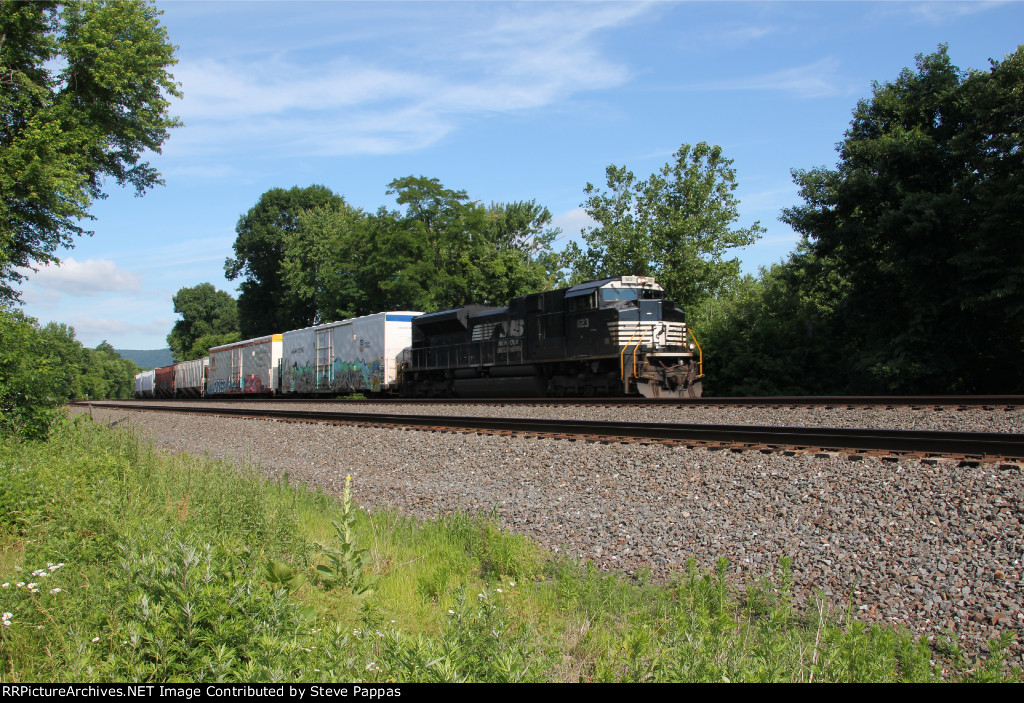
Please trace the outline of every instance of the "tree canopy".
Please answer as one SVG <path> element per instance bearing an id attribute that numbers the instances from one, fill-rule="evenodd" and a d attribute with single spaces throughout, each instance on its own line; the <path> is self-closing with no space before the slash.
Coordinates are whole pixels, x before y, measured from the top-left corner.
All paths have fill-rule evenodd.
<path id="1" fill-rule="evenodd" d="M 669 162 L 646 180 L 640 180 L 624 166 L 609 165 L 606 170 L 607 192 L 588 183 L 585 189 L 587 198 L 583 205 L 588 215 L 598 222 L 598 226 L 588 228 L 582 233 L 588 249 L 584 252 L 572 241 L 567 247 L 565 256 L 575 282 L 615 275 L 653 275 L 665 287 L 668 296 L 685 306 L 692 306 L 726 289 L 739 279 L 739 259 L 725 257 L 730 250 L 754 243 L 764 230 L 757 222 L 746 228 L 732 227 L 739 218 L 738 205 L 733 193 L 737 186 L 733 162 L 723 156 L 721 148 L 702 142 L 694 146 L 684 143 Z"/>
<path id="2" fill-rule="evenodd" d="M 803 235 L 822 270 L 843 278 L 847 292 L 834 315 L 855 379 L 854 386 L 878 392 L 1008 392 L 1024 388 L 1024 207 L 1024 150 L 1021 127 L 1024 122 L 1024 47 L 983 71 L 962 71 L 953 65 L 943 45 L 935 54 L 917 56 L 916 70 L 905 69 L 895 81 L 875 84 L 872 99 L 859 101 L 841 146 L 837 168 L 793 172 L 804 203 L 785 210 L 782 219 Z"/>
<path id="3" fill-rule="evenodd" d="M 470 200 L 466 191 L 448 189 L 435 178 L 409 176 L 391 181 L 387 190 L 405 210 L 380 209 L 375 213 L 363 212 L 323 186 L 269 190 L 239 222 L 236 255 L 225 264 L 229 278 L 247 272 L 238 302 L 243 337 L 254 336 L 389 310 L 410 309 L 429 311 L 471 303 L 505 304 L 512 297 L 551 288 L 558 280 L 559 258 L 550 249 L 559 230 L 550 227 L 551 212 L 534 202 L 495 203 L 487 207 Z"/>
<path id="4" fill-rule="evenodd" d="M 236 227 L 235 256 L 225 261 L 225 275 L 230 281 L 242 277 L 238 301 L 239 323 L 243 337 L 249 338 L 307 326 L 317 318 L 316 305 L 308 299 L 289 296 L 282 269 L 282 262 L 285 256 L 286 236 L 298 232 L 300 214 L 306 210 L 321 207 L 338 207 L 345 201 L 324 185 L 312 185 L 308 187 L 274 188 L 264 193 L 253 207 L 239 219 Z"/>
<path id="5" fill-rule="evenodd" d="M 173 296 L 174 312 L 182 316 L 167 337 L 167 341 L 176 362 L 206 357 L 209 347 L 240 340 L 237 302 L 227 292 L 217 290 L 211 283 L 203 283 L 193 287 L 183 287 Z"/>
<path id="6" fill-rule="evenodd" d="M 176 63 L 174 48 L 158 21 L 159 11 L 151 4 L 139 1 L 67 0 L 63 2 L 0 2 L 0 301 L 18 298 L 13 286 L 25 277 L 18 269 L 57 261 L 57 248 L 73 246 L 75 236 L 87 234 L 81 224 L 94 200 L 106 197 L 103 189 L 106 178 L 135 189 L 137 195 L 162 182 L 158 172 L 141 158 L 146 150 L 157 152 L 179 121 L 168 114 L 169 98 L 182 96 L 168 69 Z"/>
<path id="7" fill-rule="evenodd" d="M 105 340 L 94 349 L 85 348 L 75 337 L 74 328 L 64 324 L 50 323 L 40 329 L 36 320 L 26 316 L 20 311 L 0 306 L 0 435 L 13 435 L 25 438 L 46 438 L 52 425 L 62 416 L 60 407 L 66 400 L 116 398 L 130 398 L 134 391 L 133 377 L 139 370 L 134 363 L 120 357 Z"/>

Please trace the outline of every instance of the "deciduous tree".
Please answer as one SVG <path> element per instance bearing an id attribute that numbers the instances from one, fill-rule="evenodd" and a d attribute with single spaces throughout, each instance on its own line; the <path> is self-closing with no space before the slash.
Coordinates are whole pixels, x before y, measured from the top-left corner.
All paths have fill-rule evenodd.
<path id="1" fill-rule="evenodd" d="M 786 210 L 782 219 L 804 235 L 814 255 L 848 282 L 849 291 L 835 316 L 851 366 L 860 374 L 862 390 L 878 392 L 1018 392 L 1024 389 L 1024 228 L 1024 147 L 1021 126 L 1024 122 L 1024 46 L 986 71 L 962 71 L 951 63 L 945 46 L 932 55 L 918 56 L 916 70 L 905 69 L 894 82 L 875 84 L 872 99 L 859 101 L 839 152 L 838 167 L 794 171 L 804 203 Z"/>
<path id="2" fill-rule="evenodd" d="M 242 277 L 238 302 L 240 331 L 245 338 L 260 336 L 308 326 L 317 318 L 316 302 L 304 297 L 291 297 L 283 279 L 282 263 L 285 257 L 285 238 L 298 231 L 300 214 L 305 210 L 321 207 L 338 207 L 345 201 L 325 186 L 313 185 L 305 188 L 295 187 L 290 189 L 274 188 L 264 193 L 255 206 L 241 217 L 236 227 L 235 256 L 225 261 L 225 275 L 230 281 Z"/>
<path id="3" fill-rule="evenodd" d="M 57 261 L 57 248 L 73 246 L 75 236 L 87 233 L 80 223 L 89 216 L 91 202 L 103 197 L 107 178 L 140 194 L 162 182 L 158 172 L 141 157 L 146 150 L 157 152 L 179 120 L 169 115 L 169 98 L 182 96 L 168 69 L 175 63 L 174 50 L 158 21 L 159 11 L 151 4 L 138 1 L 67 0 L 63 2 L 0 2 L 0 301 L 18 298 L 13 286 L 25 277 L 18 269 Z"/>
<path id="4" fill-rule="evenodd" d="M 225 291 L 219 291 L 211 283 L 203 283 L 193 287 L 182 287 L 173 298 L 174 312 L 181 316 L 167 337 L 167 341 L 176 362 L 205 357 L 211 341 L 225 343 L 239 337 L 237 302 Z"/>
<path id="5" fill-rule="evenodd" d="M 683 144 L 670 162 L 646 180 L 640 180 L 623 166 L 609 166 L 606 170 L 607 192 L 587 183 L 583 208 L 599 225 L 583 230 L 586 252 L 571 241 L 564 254 L 574 282 L 614 275 L 654 275 L 666 289 L 668 296 L 687 307 L 695 305 L 734 284 L 739 278 L 739 259 L 726 257 L 731 250 L 754 243 L 764 229 L 756 222 L 747 228 L 733 228 L 739 218 L 738 203 L 733 194 L 737 186 L 733 162 L 723 156 L 721 148 L 701 142 L 695 146 Z"/>

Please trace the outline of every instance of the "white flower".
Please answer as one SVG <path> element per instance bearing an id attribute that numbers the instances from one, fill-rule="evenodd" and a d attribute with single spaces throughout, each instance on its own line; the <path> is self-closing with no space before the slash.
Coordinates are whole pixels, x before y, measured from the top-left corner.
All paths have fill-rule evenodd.
<path id="1" fill-rule="evenodd" d="M 511 587 L 515 587 L 515 585 L 516 585 L 514 581 L 510 581 L 509 584 Z"/>
<path id="2" fill-rule="evenodd" d="M 6 582 L 1 585 L 0 586 L 0 587 L 5 588 L 9 588 L 10 585 L 9 582 Z"/>
<path id="3" fill-rule="evenodd" d="M 51 589 L 50 592 L 52 594 L 60 593 L 62 589 L 58 588 L 53 588 L 55 589 Z"/>
<path id="4" fill-rule="evenodd" d="M 455 613 L 455 611 L 449 608 L 448 613 L 454 615 Z"/>
<path id="5" fill-rule="evenodd" d="M 503 593 L 503 590 L 499 588 L 495 590 L 497 591 L 495 592 L 499 593 Z"/>
<path id="6" fill-rule="evenodd" d="M 100 639 L 100 637 L 96 636 L 98 637 L 94 637 L 91 641 L 94 642 L 94 643 L 99 641 Z"/>

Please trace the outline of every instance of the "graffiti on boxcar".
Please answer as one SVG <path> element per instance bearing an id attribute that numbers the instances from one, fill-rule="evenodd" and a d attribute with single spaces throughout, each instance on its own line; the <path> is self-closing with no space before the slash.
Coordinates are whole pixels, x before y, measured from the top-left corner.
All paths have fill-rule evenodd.
<path id="1" fill-rule="evenodd" d="M 300 366 L 296 361 L 291 368 L 286 368 L 284 372 L 283 385 L 286 391 L 291 392 L 312 392 L 317 386 L 313 364 L 310 361 Z"/>
<path id="2" fill-rule="evenodd" d="M 268 392 L 271 390 L 265 386 L 261 378 L 255 374 L 251 374 L 245 377 L 244 381 L 243 392 L 248 393 L 263 393 Z"/>
<path id="3" fill-rule="evenodd" d="M 228 392 L 228 383 L 227 379 L 217 379 L 209 382 L 209 386 L 207 390 L 207 394 L 222 394 Z"/>

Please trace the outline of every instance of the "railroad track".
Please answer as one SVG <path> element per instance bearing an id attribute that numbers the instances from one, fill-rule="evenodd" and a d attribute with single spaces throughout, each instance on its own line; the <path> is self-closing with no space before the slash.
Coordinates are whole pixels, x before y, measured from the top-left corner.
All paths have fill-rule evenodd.
<path id="1" fill-rule="evenodd" d="M 96 406 L 156 412 L 176 412 L 297 422 L 310 422 L 415 428 L 423 430 L 464 431 L 498 434 L 511 434 L 595 441 L 635 441 L 759 451 L 804 451 L 848 453 L 851 459 L 866 455 L 908 455 L 922 458 L 949 457 L 975 462 L 1008 462 L 1016 465 L 1024 459 L 1024 434 L 987 432 L 897 430 L 883 429 L 632 422 L 457 416 L 381 414 L 260 408 L 250 409 L 175 404 L 115 403 L 105 402 Z M 90 406 L 89 402 L 80 402 L 73 405 Z"/>
<path id="2" fill-rule="evenodd" d="M 436 405 L 476 405 L 569 406 L 574 405 L 605 406 L 713 406 L 770 407 L 914 407 L 925 408 L 936 407 L 1006 409 L 1024 406 L 1024 395 L 932 395 L 910 396 L 783 396 L 672 398 L 614 397 L 567 398 L 412 398 L 382 397 L 351 400 L 341 397 L 299 397 L 293 396 L 257 397 L 245 394 L 202 398 L 152 399 L 132 402 L 184 404 L 200 402 L 207 403 L 229 403 L 261 401 L 279 403 L 326 403 Z"/>

